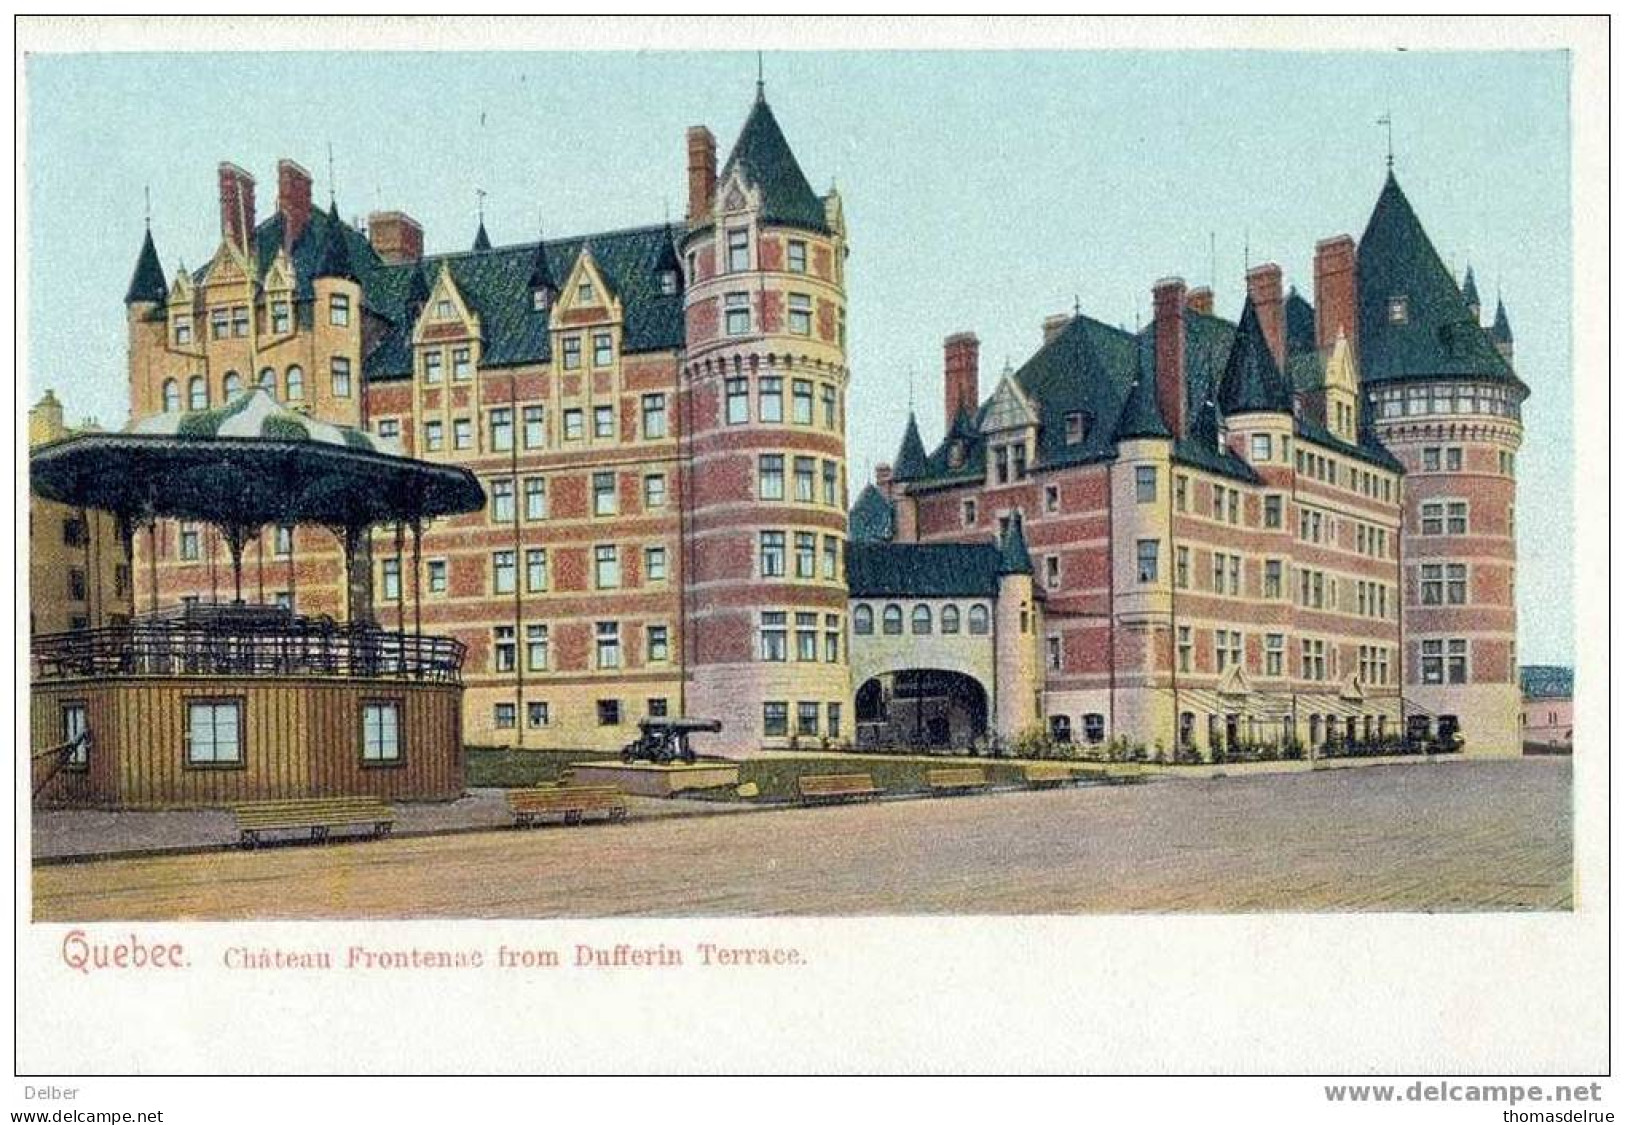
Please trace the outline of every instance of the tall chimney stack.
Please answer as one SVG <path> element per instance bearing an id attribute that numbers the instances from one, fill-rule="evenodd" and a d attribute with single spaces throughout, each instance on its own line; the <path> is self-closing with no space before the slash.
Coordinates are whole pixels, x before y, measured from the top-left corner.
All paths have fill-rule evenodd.
<path id="1" fill-rule="evenodd" d="M 1186 308 L 1191 312 L 1207 316 L 1213 315 L 1214 297 L 1211 287 L 1202 286 L 1189 290 L 1186 299 Z"/>
<path id="2" fill-rule="evenodd" d="M 1187 431 L 1186 350 L 1185 314 L 1187 300 L 1185 283 L 1182 278 L 1172 277 L 1158 281 L 1153 287 L 1154 323 L 1153 333 L 1156 397 L 1159 411 L 1177 440 Z"/>
<path id="3" fill-rule="evenodd" d="M 308 224 L 312 208 L 312 181 L 310 173 L 300 165 L 288 158 L 278 161 L 278 186 L 277 209 L 282 218 L 282 248 L 291 253 Z"/>
<path id="4" fill-rule="evenodd" d="M 1281 267 L 1274 263 L 1264 263 L 1248 270 L 1246 276 L 1247 291 L 1257 314 L 1260 327 L 1278 368 L 1285 370 L 1285 329 Z"/>
<path id="5" fill-rule="evenodd" d="M 961 332 L 947 336 L 944 341 L 944 397 L 945 426 L 950 429 L 962 408 L 974 415 L 979 403 L 979 338 L 972 332 Z"/>
<path id="6" fill-rule="evenodd" d="M 1356 250 L 1354 241 L 1348 234 L 1322 240 L 1316 244 L 1315 265 L 1315 303 L 1317 348 L 1324 354 L 1330 353 L 1341 330 L 1358 355 L 1358 339 Z"/>
<path id="7" fill-rule="evenodd" d="M 688 206 L 688 221 L 692 224 L 703 222 L 712 209 L 717 174 L 715 137 L 706 126 L 692 126 L 687 131 L 689 201 Z"/>
<path id="8" fill-rule="evenodd" d="M 219 199 L 222 237 L 245 252 L 255 224 L 255 180 L 251 174 L 230 162 L 222 162 L 218 168 Z"/>
<path id="9" fill-rule="evenodd" d="M 420 260 L 423 253 L 423 228 L 417 221 L 401 211 L 372 212 L 368 217 L 367 230 L 369 241 L 381 259 L 392 264 Z"/>

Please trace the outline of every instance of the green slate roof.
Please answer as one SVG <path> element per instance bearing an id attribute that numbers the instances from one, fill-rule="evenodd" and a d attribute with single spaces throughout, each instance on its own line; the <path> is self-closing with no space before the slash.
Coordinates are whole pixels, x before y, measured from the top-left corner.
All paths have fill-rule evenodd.
<path id="1" fill-rule="evenodd" d="M 1001 538 L 999 549 L 999 575 L 1022 574 L 1032 575 L 1033 565 L 1026 541 L 1021 519 L 1016 518 L 1009 523 L 1008 528 Z"/>
<path id="2" fill-rule="evenodd" d="M 1284 303 L 1285 335 L 1286 351 L 1288 355 L 1317 350 L 1318 346 L 1314 307 L 1293 286 L 1289 291 Z"/>
<path id="3" fill-rule="evenodd" d="M 477 231 L 472 247 L 473 252 L 479 252 L 491 249 L 492 245 L 482 218 L 479 223 Z"/>
<path id="4" fill-rule="evenodd" d="M 1001 567 L 1001 551 L 993 544 L 902 544 L 852 541 L 848 546 L 847 577 L 850 597 L 996 597 Z"/>
<path id="5" fill-rule="evenodd" d="M 148 302 L 163 305 L 166 299 L 168 288 L 149 228 L 145 236 L 125 299 L 127 305 L 139 302 Z"/>
<path id="6" fill-rule="evenodd" d="M 891 502 L 882 494 L 877 486 L 871 483 L 861 491 L 849 514 L 848 522 L 849 540 L 853 542 L 889 542 L 895 534 L 895 514 Z"/>
<path id="7" fill-rule="evenodd" d="M 1359 344 L 1362 381 L 1367 384 L 1464 377 L 1511 384 L 1526 394 L 1527 390 L 1479 324 L 1450 273 L 1439 256 L 1391 171 L 1357 248 L 1357 274 L 1359 286 Z M 1390 300 L 1404 298 L 1407 310 L 1401 323 L 1390 317 Z"/>
<path id="8" fill-rule="evenodd" d="M 911 409 L 903 439 L 893 466 L 893 479 L 905 482 L 920 479 L 927 474 L 927 458 L 914 414 Z"/>
<path id="9" fill-rule="evenodd" d="M 819 231 L 828 230 L 824 204 L 813 190 L 799 166 L 760 88 L 756 100 L 719 178 L 719 183 L 726 182 L 736 168 L 761 195 L 761 217 L 764 222 L 784 224 Z"/>
<path id="10" fill-rule="evenodd" d="M 1118 442 L 1135 439 L 1155 438 L 1170 439 L 1173 435 L 1161 414 L 1157 403 L 1155 378 L 1147 375 L 1142 366 L 1128 391 L 1123 409 L 1114 428 L 1113 437 Z"/>
<path id="11" fill-rule="evenodd" d="M 1491 339 L 1500 344 L 1511 344 L 1513 340 L 1513 335 L 1503 301 L 1498 297 L 1494 322 L 1490 331 Z"/>
<path id="12" fill-rule="evenodd" d="M 1472 267 L 1468 265 L 1461 288 L 1463 299 L 1470 309 L 1476 310 L 1482 306 Z"/>
<path id="13" fill-rule="evenodd" d="M 1282 375 L 1262 331 L 1254 303 L 1249 296 L 1245 304 L 1228 360 L 1219 381 L 1217 404 L 1226 415 L 1254 412 L 1292 413 L 1293 408 L 1292 389 Z"/>
<path id="14" fill-rule="evenodd" d="M 345 225 L 340 221 L 335 201 L 327 217 L 321 256 L 312 276 L 316 278 L 340 278 L 360 282 L 360 278 L 353 267 Z"/>
<path id="15" fill-rule="evenodd" d="M 1573 671 L 1571 667 L 1552 665 L 1525 665 L 1520 668 L 1520 679 L 1521 693 L 1528 699 L 1558 699 L 1573 698 Z"/>

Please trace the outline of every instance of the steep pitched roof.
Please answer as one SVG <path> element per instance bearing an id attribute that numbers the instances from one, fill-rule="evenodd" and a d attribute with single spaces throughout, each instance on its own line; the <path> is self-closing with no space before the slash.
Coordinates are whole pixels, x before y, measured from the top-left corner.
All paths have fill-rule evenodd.
<path id="1" fill-rule="evenodd" d="M 828 230 L 824 204 L 813 190 L 799 166 L 760 88 L 757 97 L 719 179 L 724 183 L 736 169 L 760 193 L 762 221 L 792 225 L 818 231 Z"/>
<path id="2" fill-rule="evenodd" d="M 1363 383 L 1467 377 L 1512 384 L 1526 393 L 1526 389 L 1480 325 L 1433 245 L 1391 171 L 1357 248 L 1360 323 L 1359 340 Z M 1390 301 L 1404 299 L 1404 315 L 1390 316 Z"/>
<path id="3" fill-rule="evenodd" d="M 556 292 L 558 288 L 558 282 L 553 272 L 550 260 L 546 250 L 545 240 L 537 243 L 527 284 L 530 290 L 546 289 Z"/>
<path id="4" fill-rule="evenodd" d="M 1314 308 L 1311 303 L 1307 300 L 1293 287 L 1289 291 L 1284 304 L 1286 353 L 1290 356 L 1299 353 L 1315 351 L 1318 347 Z"/>
<path id="5" fill-rule="evenodd" d="M 480 252 L 490 250 L 492 245 L 482 218 L 479 223 L 476 235 L 472 247 L 473 252 Z"/>
<path id="6" fill-rule="evenodd" d="M 911 410 L 903 439 L 893 466 L 893 476 L 895 480 L 906 482 L 922 478 L 927 473 L 927 459 L 914 414 Z"/>
<path id="7" fill-rule="evenodd" d="M 1513 340 L 1513 335 L 1503 301 L 1498 297 L 1494 322 L 1490 331 L 1491 339 L 1500 344 L 1511 344 Z"/>
<path id="8" fill-rule="evenodd" d="M 168 288 L 149 228 L 145 235 L 135 268 L 125 298 L 126 305 L 141 302 L 148 302 L 162 305 L 166 300 Z"/>
<path id="9" fill-rule="evenodd" d="M 1249 296 L 1245 304 L 1228 360 L 1220 380 L 1216 401 L 1223 413 L 1274 412 L 1290 413 L 1293 407 L 1291 389 L 1282 375 L 1262 331 L 1255 306 Z"/>
<path id="10" fill-rule="evenodd" d="M 1017 518 L 1010 521 L 1006 530 L 1002 536 L 999 546 L 999 567 L 998 571 L 999 575 L 1022 574 L 1032 575 L 1033 565 L 1025 538 L 1021 520 Z"/>
<path id="11" fill-rule="evenodd" d="M 1476 310 L 1482 306 L 1472 267 L 1468 265 L 1461 288 L 1463 299 L 1470 309 Z"/>
<path id="12" fill-rule="evenodd" d="M 1157 405 L 1155 379 L 1144 372 L 1143 365 L 1129 389 L 1122 411 L 1114 428 L 1113 437 L 1117 442 L 1149 438 L 1169 439 L 1173 436 Z"/>
<path id="13" fill-rule="evenodd" d="M 861 491 L 849 514 L 848 523 L 849 541 L 854 544 L 862 542 L 886 542 L 891 540 L 895 532 L 895 516 L 893 506 L 872 482 Z"/>
<path id="14" fill-rule="evenodd" d="M 904 544 L 854 541 L 848 544 L 847 577 L 851 597 L 991 597 L 997 595 L 1002 553 L 994 544 Z"/>
<path id="15" fill-rule="evenodd" d="M 339 218 L 335 201 L 331 206 L 327 221 L 321 256 L 312 277 L 317 278 L 340 278 L 360 282 L 360 278 L 354 268 L 349 251 L 349 241 L 345 234 L 345 226 Z"/>

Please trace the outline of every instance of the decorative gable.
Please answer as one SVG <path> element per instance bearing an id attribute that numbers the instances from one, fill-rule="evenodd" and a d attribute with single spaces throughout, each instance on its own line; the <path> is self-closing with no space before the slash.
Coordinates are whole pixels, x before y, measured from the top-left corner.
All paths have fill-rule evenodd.
<path id="1" fill-rule="evenodd" d="M 1365 698 L 1363 688 L 1356 673 L 1351 672 L 1343 677 L 1339 690 L 1339 698 L 1346 701 L 1355 702 L 1362 702 Z"/>
<path id="2" fill-rule="evenodd" d="M 1038 416 L 1031 402 L 1016 383 L 1007 368 L 984 410 L 980 427 L 982 433 L 988 435 L 1037 426 Z"/>
<path id="3" fill-rule="evenodd" d="M 557 329 L 604 323 L 622 323 L 624 310 L 621 301 L 610 285 L 588 244 L 583 246 L 569 272 L 552 309 L 550 327 Z"/>
<path id="4" fill-rule="evenodd" d="M 1358 377 L 1351 348 L 1344 333 L 1340 330 L 1326 365 L 1324 379 L 1326 395 L 1326 420 L 1328 428 L 1338 437 L 1351 443 L 1357 442 L 1357 425 Z"/>
<path id="5" fill-rule="evenodd" d="M 265 275 L 263 286 L 266 292 L 272 294 L 284 294 L 294 289 L 294 268 L 285 250 L 279 249 L 272 261 Z"/>
<path id="6" fill-rule="evenodd" d="M 1234 697 L 1243 697 L 1252 694 L 1253 688 L 1243 666 L 1239 664 L 1230 664 L 1220 676 L 1216 689 L 1219 695 Z"/>
<path id="7" fill-rule="evenodd" d="M 178 270 L 169 292 L 168 305 L 173 310 L 190 312 L 195 295 L 195 288 L 190 274 L 183 265 Z"/>
<path id="8" fill-rule="evenodd" d="M 481 335 L 481 318 L 470 307 L 446 264 L 442 263 L 429 297 L 422 310 L 413 331 L 413 344 L 419 344 L 472 338 L 477 340 Z"/>
<path id="9" fill-rule="evenodd" d="M 736 168 L 720 186 L 716 194 L 716 218 L 719 224 L 728 217 L 758 211 L 761 203 L 760 192 L 747 181 L 740 169 Z"/>
<path id="10" fill-rule="evenodd" d="M 248 279 L 248 266 L 246 260 L 233 243 L 228 240 L 222 242 L 204 275 L 203 285 L 207 288 L 234 286 L 240 289 Z"/>

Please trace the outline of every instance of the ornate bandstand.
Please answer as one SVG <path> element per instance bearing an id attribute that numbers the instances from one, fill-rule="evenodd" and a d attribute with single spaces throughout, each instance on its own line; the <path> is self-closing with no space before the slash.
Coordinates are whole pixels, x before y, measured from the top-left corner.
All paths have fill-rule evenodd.
<path id="1" fill-rule="evenodd" d="M 159 606 L 155 576 L 147 606 L 125 624 L 34 637 L 32 650 L 31 731 L 34 798 L 43 805 L 110 808 L 199 807 L 298 797 L 371 795 L 393 800 L 453 800 L 463 789 L 461 711 L 463 646 L 452 638 L 423 635 L 420 627 L 385 630 L 374 619 L 366 544 L 377 526 L 411 534 L 413 587 L 420 571 L 417 546 L 427 520 L 482 508 L 484 492 L 468 471 L 407 458 L 392 444 L 359 430 L 327 424 L 279 406 L 258 388 L 218 409 L 157 415 L 119 433 L 87 433 L 36 448 L 31 457 L 31 489 L 42 498 L 113 514 L 129 561 L 136 535 L 166 517 L 214 524 L 232 552 L 235 596 L 230 603 Z M 316 525 L 330 529 L 344 547 L 349 586 L 346 620 L 300 616 L 284 606 L 245 603 L 242 593 L 242 548 L 267 526 Z"/>

